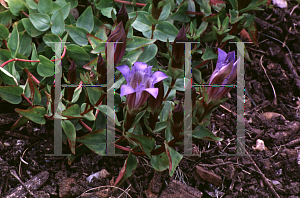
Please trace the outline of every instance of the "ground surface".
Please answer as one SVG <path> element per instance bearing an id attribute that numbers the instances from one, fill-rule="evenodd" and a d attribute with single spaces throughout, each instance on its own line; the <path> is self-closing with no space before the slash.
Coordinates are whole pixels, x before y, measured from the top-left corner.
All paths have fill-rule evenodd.
<path id="1" fill-rule="evenodd" d="M 288 3 L 288 9 L 274 8 L 256 12 L 259 48 L 252 44 L 245 44 L 252 62 L 246 61 L 245 70 L 246 99 L 245 100 L 246 150 L 251 157 L 230 156 L 226 154 L 236 154 L 236 90 L 232 89 L 230 93 L 231 98 L 222 104 L 225 108 L 221 107 L 214 111 L 209 129 L 225 140 L 217 143 L 200 140 L 194 140 L 194 152 L 201 154 L 201 157 L 183 158 L 173 177 L 169 177 L 167 171 L 160 173 L 155 172 L 149 165 L 149 158 L 139 158 L 137 168 L 133 176 L 126 181 L 120 188 L 129 190 L 129 194 L 133 197 L 199 197 L 300 197 L 300 77 L 300 21 L 300 8 L 296 7 L 296 2 L 292 1 Z M 24 127 L 13 131 L 15 133 L 7 133 L 18 118 L 18 114 L 14 112 L 15 106 L 2 102 L 0 112 L 0 198 L 11 193 L 20 183 L 15 177 L 11 175 L 10 170 L 16 170 L 23 182 L 28 181 L 44 171 L 50 173 L 42 175 L 46 181 L 38 189 L 32 192 L 39 197 L 77 197 L 90 188 L 108 185 L 112 185 L 117 177 L 126 157 L 102 157 L 92 153 L 85 153 L 70 166 L 66 157 L 46 157 L 44 153 L 53 153 L 53 125 L 49 124 L 42 126 L 31 123 Z M 118 197 L 123 191 L 113 188 L 101 188 L 99 192 L 91 191 L 81 197 L 106 197 L 111 196 Z M 99 179 L 94 178 L 91 182 L 86 181 L 88 176 L 101 170 Z M 262 140 L 265 146 L 264 150 L 260 151 L 261 146 L 256 146 L 257 141 Z M 211 65 L 202 71 L 204 78 L 207 71 L 211 71 Z M 69 153 L 68 147 L 64 146 L 63 153 Z M 20 156 L 26 162 L 20 164 Z M 120 197 L 127 197 L 125 193 Z"/>

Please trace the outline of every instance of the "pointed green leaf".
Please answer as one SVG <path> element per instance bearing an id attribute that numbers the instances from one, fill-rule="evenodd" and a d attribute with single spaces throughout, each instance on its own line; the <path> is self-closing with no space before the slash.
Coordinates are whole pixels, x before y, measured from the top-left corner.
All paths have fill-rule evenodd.
<path id="1" fill-rule="evenodd" d="M 164 171 L 164 170 L 168 169 L 169 165 L 169 161 L 167 156 L 165 152 L 162 153 L 158 155 L 153 155 L 151 159 L 151 166 L 156 170 L 160 172 Z"/>
<path id="2" fill-rule="evenodd" d="M 42 55 L 39 55 L 39 58 L 40 62 L 37 67 L 37 72 L 40 76 L 47 77 L 54 76 L 55 68 L 55 66 L 53 62 L 52 62 L 48 59 Z"/>
<path id="3" fill-rule="evenodd" d="M 61 124 L 67 137 L 71 151 L 74 155 L 75 153 L 76 137 L 76 131 L 74 126 L 73 123 L 68 120 L 62 120 Z"/>
<path id="4" fill-rule="evenodd" d="M 15 111 L 20 114 L 24 116 L 30 120 L 38 124 L 45 124 L 45 122 L 46 122 L 44 117 L 46 113 L 46 109 L 43 107 L 39 106 L 35 106 L 35 107 L 25 110 L 20 109 L 16 108 Z"/>
<path id="5" fill-rule="evenodd" d="M 77 137 L 76 140 L 78 142 L 83 144 L 93 151 L 94 152 L 99 155 L 103 155 L 106 154 L 106 139 L 107 133 L 106 135 L 106 130 L 99 130 L 94 132 L 88 133 L 88 134 L 81 137 Z"/>
<path id="6" fill-rule="evenodd" d="M 150 136 L 138 135 L 132 134 L 134 133 L 125 132 L 125 136 L 127 139 L 129 141 L 134 144 L 134 143 L 138 145 L 143 152 L 145 152 L 147 156 L 151 159 L 151 157 L 152 157 L 150 152 L 154 149 L 155 143 L 155 142 L 154 138 Z"/>
<path id="7" fill-rule="evenodd" d="M 200 125 L 201 126 L 197 126 L 195 130 L 192 133 L 192 135 L 194 138 L 207 140 L 212 141 L 222 141 L 223 139 L 216 136 L 208 129 Z"/>
<path id="8" fill-rule="evenodd" d="M 26 6 L 24 2 L 21 0 L 8 0 L 7 3 L 9 7 L 10 12 L 14 15 L 17 16 L 18 16 L 20 11 L 24 11 L 26 10 Z"/>
<path id="9" fill-rule="evenodd" d="M 131 40 L 127 43 L 126 47 L 126 51 L 131 51 L 139 48 L 142 47 L 152 44 L 157 40 L 155 39 L 148 39 L 143 37 L 133 36 L 133 40 Z"/>
<path id="10" fill-rule="evenodd" d="M 89 112 L 84 114 L 83 117 L 88 120 L 91 121 L 95 121 L 96 118 L 92 110 L 90 111 Z M 85 103 L 84 102 L 81 106 L 81 113 L 85 111 L 86 107 L 87 104 Z M 90 107 L 90 105 L 88 105 L 87 109 L 91 108 Z"/>
<path id="11" fill-rule="evenodd" d="M 157 45 L 153 44 L 147 46 L 146 47 L 145 45 L 143 53 L 140 55 L 137 61 L 140 62 L 144 62 L 146 63 L 151 60 L 156 56 L 158 50 Z"/>
<path id="12" fill-rule="evenodd" d="M 82 61 L 88 61 L 90 60 L 90 56 L 89 55 L 83 48 L 79 46 L 74 44 L 71 44 L 67 46 L 67 52 L 69 57 L 75 60 Z"/>
<path id="13" fill-rule="evenodd" d="M 88 31 L 87 30 L 83 28 L 77 27 L 71 25 L 67 25 L 66 28 L 66 30 L 69 30 L 70 37 L 72 38 L 74 42 L 81 46 L 89 44 L 88 43 L 87 35 Z"/>
<path id="14" fill-rule="evenodd" d="M 9 31 L 4 25 L 0 23 L 0 40 L 6 39 L 9 35 Z"/>
<path id="15" fill-rule="evenodd" d="M 34 10 L 38 9 L 38 4 L 33 0 L 26 0 L 26 2 L 29 7 L 30 8 Z"/>
<path id="16" fill-rule="evenodd" d="M 169 175 L 172 177 L 176 168 L 183 157 L 182 155 L 172 148 L 165 142 L 166 153 L 169 161 Z"/>
<path id="17" fill-rule="evenodd" d="M 133 174 L 135 169 L 136 169 L 137 165 L 137 160 L 135 155 L 131 154 L 131 152 L 129 152 L 128 157 L 125 162 L 124 165 L 121 170 L 118 177 L 117 178 L 114 185 L 116 186 L 120 186 L 123 182 Z"/>
<path id="18" fill-rule="evenodd" d="M 185 3 L 181 5 L 177 11 L 173 13 L 170 17 L 171 19 L 186 23 L 191 21 L 190 17 L 185 13 L 187 12 L 188 4 L 189 3 Z"/>
<path id="19" fill-rule="evenodd" d="M 57 12 L 57 14 L 52 23 L 51 31 L 52 33 L 57 35 L 60 36 L 62 35 L 64 31 L 65 25 L 63 18 L 63 14 L 60 8 Z"/>
<path id="20" fill-rule="evenodd" d="M 29 18 L 31 22 L 36 29 L 40 31 L 45 31 L 49 29 L 51 24 L 50 21 L 50 17 L 48 15 L 44 14 L 36 13 L 32 13 L 34 14 L 29 14 Z"/>
<path id="21" fill-rule="evenodd" d="M 18 82 L 16 78 L 7 71 L 4 68 L 0 67 L 0 79 L 5 83 L 9 85 L 18 85 Z"/>
<path id="22" fill-rule="evenodd" d="M 23 18 L 22 21 L 24 27 L 27 33 L 32 37 L 36 37 L 41 35 L 45 32 L 41 31 L 40 31 L 36 29 L 28 18 Z"/>
<path id="23" fill-rule="evenodd" d="M 205 52 L 202 56 L 202 59 L 205 60 L 209 60 L 218 58 L 218 55 L 214 53 L 212 49 L 210 47 L 206 46 L 206 48 Z"/>
<path id="24" fill-rule="evenodd" d="M 24 31 L 24 32 L 19 33 L 19 37 L 20 43 L 18 53 L 25 55 L 28 58 L 31 53 L 31 47 L 32 37 Z"/>
<path id="25" fill-rule="evenodd" d="M 133 12 L 128 14 L 129 18 L 135 18 L 137 13 L 137 17 L 135 21 L 132 23 L 132 27 L 137 30 L 143 33 L 143 35 L 147 38 L 151 38 L 152 30 L 152 23 L 148 20 L 146 16 L 150 14 L 149 13 L 144 11 L 137 11 L 137 12 Z"/>
<path id="26" fill-rule="evenodd" d="M 19 34 L 17 26 L 15 26 L 10 36 L 7 45 L 8 43 L 8 47 L 11 53 L 11 57 L 14 58 L 16 58 L 17 52 L 18 54 L 19 46 Z"/>
<path id="27" fill-rule="evenodd" d="M 21 87 L 13 86 L 0 86 L 0 97 L 4 100 L 12 104 L 19 104 L 22 100 L 21 94 L 23 93 L 23 89 Z"/>
<path id="28" fill-rule="evenodd" d="M 168 37 L 169 39 L 169 41 L 172 42 L 174 41 L 179 32 L 177 28 L 172 24 L 166 21 L 165 22 L 161 24 L 157 24 L 155 27 L 154 34 L 153 32 L 154 38 L 155 38 L 161 41 L 166 42 Z"/>
<path id="29" fill-rule="evenodd" d="M 28 123 L 29 119 L 25 118 L 27 117 L 21 116 L 13 125 L 11 128 L 11 131 L 13 131 L 13 130 L 22 126 Z"/>
<path id="30" fill-rule="evenodd" d="M 52 0 L 39 0 L 38 7 L 38 11 L 43 14 L 50 14 L 52 10 L 53 5 L 52 4 Z"/>
<path id="31" fill-rule="evenodd" d="M 94 26 L 93 13 L 91 6 L 89 6 L 89 7 L 85 9 L 85 10 L 80 16 L 77 20 L 76 25 L 76 27 L 80 27 L 86 29 L 90 34 L 93 29 Z"/>
<path id="32" fill-rule="evenodd" d="M 117 126 L 121 126 L 121 125 L 118 120 L 117 116 L 115 114 L 114 110 L 113 110 L 109 107 L 105 105 L 100 105 L 96 107 L 96 108 L 106 115 L 111 119 L 115 121 L 115 123 Z"/>
<path id="33" fill-rule="evenodd" d="M 74 104 L 74 105 L 69 106 L 67 109 L 62 112 L 62 116 L 69 118 L 82 118 L 82 116 L 80 114 L 80 108 L 78 104 Z"/>

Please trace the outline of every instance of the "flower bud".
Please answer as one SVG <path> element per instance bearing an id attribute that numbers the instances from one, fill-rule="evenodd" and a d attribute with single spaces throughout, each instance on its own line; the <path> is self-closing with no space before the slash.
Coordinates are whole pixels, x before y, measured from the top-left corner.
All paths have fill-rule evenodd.
<path id="1" fill-rule="evenodd" d="M 115 31 L 112 31 L 108 39 L 107 38 L 107 42 L 123 42 L 121 43 L 115 43 L 114 48 L 114 63 L 116 66 L 120 62 L 124 55 L 126 48 L 126 34 L 123 26 L 123 22 L 121 21 L 114 30 Z M 105 50 L 106 58 L 107 60 L 107 43 L 105 46 Z"/>
<path id="2" fill-rule="evenodd" d="M 180 132 L 184 122 L 183 120 L 184 118 L 184 109 L 182 105 L 182 103 L 180 100 L 179 103 L 178 103 L 173 111 L 173 134 L 174 138 L 176 138 Z"/>
<path id="3" fill-rule="evenodd" d="M 100 52 L 97 63 L 97 73 L 101 75 L 102 76 L 98 76 L 98 83 L 101 84 L 107 84 L 107 71 L 106 64 Z"/>
<path id="4" fill-rule="evenodd" d="M 194 108 L 196 104 L 196 101 L 197 95 L 195 87 L 192 87 L 192 108 Z"/>
<path id="5" fill-rule="evenodd" d="M 76 82 L 77 75 L 76 70 L 76 66 L 74 62 L 74 59 L 71 63 L 67 76 L 67 80 L 71 83 L 69 84 L 75 84 Z M 67 87 L 68 99 L 70 102 L 72 99 L 73 95 L 75 88 L 76 87 Z"/>
<path id="6" fill-rule="evenodd" d="M 173 68 L 177 68 L 182 69 L 184 62 L 184 60 L 182 60 L 182 56 L 183 58 L 184 56 L 185 43 L 176 43 L 179 42 L 183 42 L 187 40 L 185 29 L 184 25 L 183 25 L 174 41 L 172 48 L 172 55 L 173 57 L 171 63 L 171 67 Z"/>
<path id="7" fill-rule="evenodd" d="M 161 106 L 163 100 L 164 94 L 164 89 L 163 82 L 161 81 L 157 83 L 153 86 L 156 88 L 158 88 L 158 94 L 156 98 L 156 100 L 151 94 L 149 97 L 149 106 L 152 112 L 153 112 Z"/>
<path id="8" fill-rule="evenodd" d="M 125 4 L 123 4 L 119 11 L 117 15 L 117 23 L 120 23 L 122 21 L 124 29 L 125 29 L 126 24 L 128 20 L 129 19 L 127 10 Z"/>
<path id="9" fill-rule="evenodd" d="M 238 68 L 240 59 L 239 58 L 236 62 L 235 59 L 235 52 L 233 51 L 228 53 L 228 54 L 219 48 L 218 50 L 218 54 L 219 54 L 217 63 L 216 68 L 211 77 L 209 81 L 209 84 L 219 84 L 226 85 L 236 83 L 237 69 L 239 70 L 239 66 Z M 230 91 L 232 87 L 226 87 L 222 86 L 224 87 L 208 87 L 207 92 L 210 101 L 211 100 L 218 100 L 222 98 L 224 96 Z"/>

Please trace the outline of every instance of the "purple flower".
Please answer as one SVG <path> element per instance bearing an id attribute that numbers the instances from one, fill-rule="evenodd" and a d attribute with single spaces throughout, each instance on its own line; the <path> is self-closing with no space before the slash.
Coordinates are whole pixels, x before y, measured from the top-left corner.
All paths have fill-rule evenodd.
<path id="1" fill-rule="evenodd" d="M 209 84 L 211 85 L 220 84 L 224 85 L 233 84 L 236 82 L 237 69 L 237 65 L 238 65 L 240 60 L 239 58 L 236 62 L 235 59 L 235 51 L 229 52 L 228 54 L 222 50 L 223 49 L 218 48 L 218 54 L 219 54 L 216 66 L 216 68 L 213 73 L 210 79 Z M 230 91 L 232 87 L 208 87 L 207 92 L 210 100 L 217 100 L 221 98 L 225 95 Z"/>
<path id="2" fill-rule="evenodd" d="M 129 111 L 138 110 L 147 100 L 150 93 L 155 99 L 158 94 L 158 88 L 154 88 L 154 84 L 168 77 L 167 75 L 160 71 L 152 73 L 152 66 L 149 66 L 145 63 L 141 62 L 137 62 L 133 65 L 131 70 L 127 65 L 124 65 L 116 67 L 123 75 L 125 77 L 127 84 L 121 86 L 121 96 L 127 95 L 126 99 Z"/>

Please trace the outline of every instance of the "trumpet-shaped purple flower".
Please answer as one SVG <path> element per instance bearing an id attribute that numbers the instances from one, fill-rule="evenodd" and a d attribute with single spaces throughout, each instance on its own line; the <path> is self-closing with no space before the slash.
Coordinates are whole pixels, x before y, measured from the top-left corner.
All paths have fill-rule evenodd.
<path id="1" fill-rule="evenodd" d="M 127 84 L 121 86 L 121 96 L 127 95 L 126 99 L 129 111 L 138 110 L 147 100 L 150 93 L 155 99 L 158 94 L 158 88 L 154 88 L 154 84 L 168 77 L 167 75 L 160 71 L 152 73 L 152 66 L 149 66 L 145 63 L 141 62 L 137 62 L 133 65 L 131 70 L 127 65 L 124 65 L 116 67 L 124 76 Z"/>
<path id="2" fill-rule="evenodd" d="M 213 73 L 209 81 L 210 86 L 211 85 L 216 84 L 220 84 L 225 85 L 232 84 L 236 82 L 237 70 L 237 65 L 239 65 L 240 58 L 236 62 L 235 59 L 235 51 L 229 52 L 228 54 L 222 50 L 223 49 L 218 48 L 218 58 L 216 66 L 216 68 Z M 210 100 L 217 100 L 221 98 L 225 95 L 230 91 L 232 87 L 208 87 L 207 92 Z"/>

